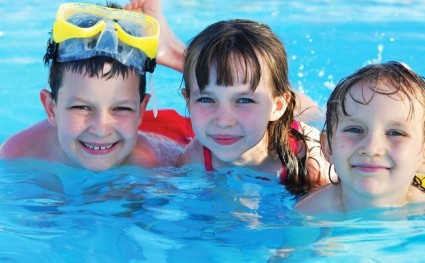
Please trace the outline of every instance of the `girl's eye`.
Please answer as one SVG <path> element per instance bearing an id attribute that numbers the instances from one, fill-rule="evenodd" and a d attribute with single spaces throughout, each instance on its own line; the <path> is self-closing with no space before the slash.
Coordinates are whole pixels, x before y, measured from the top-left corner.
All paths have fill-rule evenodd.
<path id="1" fill-rule="evenodd" d="M 254 103 L 254 100 L 253 100 L 249 98 L 241 98 L 237 100 L 237 103 L 241 104 L 245 104 Z"/>
<path id="2" fill-rule="evenodd" d="M 355 127 L 349 127 L 347 129 L 346 127 L 343 131 L 345 132 L 352 133 L 363 133 L 363 130 L 361 128 Z"/>
<path id="3" fill-rule="evenodd" d="M 406 134 L 400 131 L 396 130 L 391 130 L 387 132 L 387 135 L 390 136 L 405 136 Z"/>
<path id="4" fill-rule="evenodd" d="M 214 100 L 212 98 L 206 97 L 201 97 L 197 99 L 196 102 L 205 103 L 214 103 Z"/>

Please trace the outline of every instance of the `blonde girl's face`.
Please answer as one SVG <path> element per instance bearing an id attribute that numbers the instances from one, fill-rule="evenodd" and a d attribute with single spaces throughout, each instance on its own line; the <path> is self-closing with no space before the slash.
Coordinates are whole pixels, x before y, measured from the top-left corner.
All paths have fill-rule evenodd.
<path id="1" fill-rule="evenodd" d="M 345 98 L 348 116 L 339 115 L 339 122 L 331 142 L 332 151 L 329 158 L 341 180 L 341 185 L 346 199 L 355 198 L 360 202 L 378 202 L 382 205 L 395 204 L 401 200 L 405 200 L 407 191 L 416 172 L 424 161 L 423 145 L 424 141 L 423 133 L 424 113 L 423 106 L 415 99 L 413 103 L 415 112 L 411 112 L 408 98 L 392 95 L 373 94 L 367 83 L 356 83 Z M 392 89 L 384 82 L 380 81 L 377 85 L 378 90 L 388 91 Z M 353 98 L 360 101 L 372 100 L 368 104 L 364 105 L 354 101 Z"/>
<path id="2" fill-rule="evenodd" d="M 212 151 L 213 155 L 213 161 L 224 163 L 230 163 L 234 165 L 243 164 L 252 164 L 267 157 L 267 139 L 266 132 L 269 121 L 275 120 L 281 116 L 286 108 L 286 102 L 281 98 L 273 98 L 271 94 L 270 76 L 268 70 L 263 70 L 263 75 L 258 87 L 253 91 L 248 84 L 242 84 L 241 80 L 237 82 L 234 86 L 219 86 L 214 83 L 209 83 L 201 93 L 196 80 L 192 78 L 191 87 L 188 103 L 193 129 L 198 140 L 203 145 Z M 210 80 L 216 81 L 216 72 L 214 68 L 210 73 Z"/>

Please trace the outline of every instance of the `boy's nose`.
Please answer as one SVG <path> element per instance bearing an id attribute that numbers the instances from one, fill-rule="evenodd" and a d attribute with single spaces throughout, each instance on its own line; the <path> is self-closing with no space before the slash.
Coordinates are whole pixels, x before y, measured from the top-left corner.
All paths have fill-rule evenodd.
<path id="1" fill-rule="evenodd" d="M 109 113 L 107 112 L 98 112 L 93 118 L 91 122 L 91 124 L 89 128 L 89 132 L 99 137 L 104 137 L 112 133 L 113 127 L 112 129 L 112 124 L 113 120 Z"/>
<path id="2" fill-rule="evenodd" d="M 381 156 L 385 155 L 385 151 L 384 144 L 385 136 L 382 135 L 377 133 L 369 133 L 364 139 L 361 143 L 359 149 L 359 154 L 362 155 L 370 157 Z"/>

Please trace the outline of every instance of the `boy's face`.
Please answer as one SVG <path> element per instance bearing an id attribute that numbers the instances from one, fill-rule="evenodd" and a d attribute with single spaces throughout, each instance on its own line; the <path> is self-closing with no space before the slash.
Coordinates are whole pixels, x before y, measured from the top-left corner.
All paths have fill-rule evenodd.
<path id="1" fill-rule="evenodd" d="M 383 204 L 397 200 L 405 200 L 407 191 L 416 172 L 424 159 L 423 146 L 423 122 L 424 110 L 421 104 L 416 100 L 412 101 L 414 112 L 410 111 L 409 100 L 396 94 L 391 96 L 374 93 L 369 89 L 371 83 L 359 83 L 354 85 L 345 99 L 348 116 L 344 116 L 340 112 L 338 125 L 331 142 L 332 152 L 329 158 L 342 182 L 345 194 L 353 196 L 361 202 L 371 202 Z M 385 82 L 379 81 L 376 87 L 381 91 L 388 92 L 394 89 L 389 88 Z M 358 103 L 370 101 L 366 106 Z"/>
<path id="2" fill-rule="evenodd" d="M 52 114 L 49 114 L 49 120 L 51 124 L 57 126 L 58 137 L 60 145 L 67 158 L 66 163 L 71 166 L 82 167 L 95 171 L 105 170 L 123 163 L 135 146 L 138 139 L 138 128 L 148 101 L 148 96 L 141 103 L 138 89 L 139 83 L 139 76 L 133 72 L 124 79 L 120 76 L 108 79 L 85 76 L 68 70 L 64 73 L 63 84 L 59 91 L 56 103 L 52 103 Z M 105 64 L 104 72 L 108 72 L 111 64 Z"/>

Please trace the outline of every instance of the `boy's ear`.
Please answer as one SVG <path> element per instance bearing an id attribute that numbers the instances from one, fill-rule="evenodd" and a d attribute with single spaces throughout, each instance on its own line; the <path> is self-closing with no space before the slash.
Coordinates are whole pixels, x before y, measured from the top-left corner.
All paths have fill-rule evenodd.
<path id="1" fill-rule="evenodd" d="M 140 108 L 139 117 L 138 125 L 139 127 L 142 122 L 142 121 L 146 108 L 151 97 L 151 95 L 147 93 L 145 93 L 144 97 L 140 104 Z"/>
<path id="2" fill-rule="evenodd" d="M 274 101 L 271 114 L 270 115 L 269 121 L 275 121 L 279 119 L 285 112 L 289 101 L 291 97 L 292 96 L 288 93 L 285 93 L 284 95 L 274 98 Z"/>
<path id="3" fill-rule="evenodd" d="M 326 131 L 322 131 L 320 135 L 320 143 L 322 151 L 324 155 L 324 156 L 328 162 L 332 164 L 332 154 L 331 149 L 328 142 L 327 137 L 327 133 Z"/>
<path id="4" fill-rule="evenodd" d="M 151 97 L 151 94 L 147 93 L 145 93 L 145 95 L 140 103 L 139 120 L 139 122 L 137 126 L 141 126 L 139 125 L 141 124 L 143 119 L 143 115 L 145 115 L 146 108 L 148 105 L 149 101 Z"/>
<path id="5" fill-rule="evenodd" d="M 151 97 L 151 95 L 147 93 L 145 93 L 143 100 L 141 102 L 141 112 L 144 112 L 145 111 L 149 101 Z"/>
<path id="6" fill-rule="evenodd" d="M 57 122 L 56 118 L 55 111 L 56 104 L 52 97 L 51 93 L 48 90 L 44 89 L 40 91 L 40 99 L 43 106 L 47 114 L 47 118 L 50 124 L 54 126 L 55 126 Z"/>
<path id="7" fill-rule="evenodd" d="M 151 98 L 151 94 L 147 93 L 145 93 L 145 97 L 144 95 L 142 102 L 141 100 L 140 104 L 143 110 L 147 109 L 146 108 L 147 105 L 148 107 L 148 103 Z"/>

